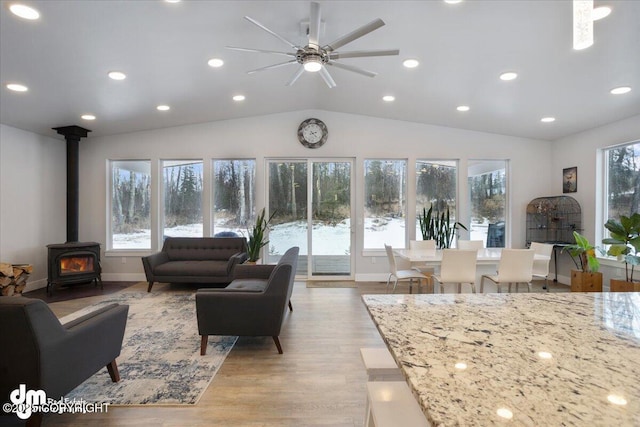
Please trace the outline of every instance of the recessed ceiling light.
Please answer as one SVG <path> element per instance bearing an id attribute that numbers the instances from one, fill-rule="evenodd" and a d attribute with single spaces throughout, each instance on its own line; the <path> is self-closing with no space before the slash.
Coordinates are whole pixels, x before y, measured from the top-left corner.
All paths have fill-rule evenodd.
<path id="1" fill-rule="evenodd" d="M 166 111 L 170 110 L 170 106 L 166 105 L 158 105 L 156 108 L 157 110 L 162 111 Z"/>
<path id="2" fill-rule="evenodd" d="M 395 100 L 395 97 L 391 95 L 386 95 L 382 97 L 383 101 L 387 102 L 391 102 Z"/>
<path id="3" fill-rule="evenodd" d="M 9 8 L 12 13 L 21 18 L 31 20 L 35 20 L 39 18 L 40 14 L 36 9 L 20 4 L 12 4 Z"/>
<path id="4" fill-rule="evenodd" d="M 465 105 L 461 105 L 456 108 L 458 110 L 456 111 L 465 112 L 470 110 L 470 107 Z"/>
<path id="5" fill-rule="evenodd" d="M 621 86 L 623 87 L 618 87 L 611 89 L 610 93 L 613 94 L 617 95 L 621 94 L 625 94 L 631 91 L 631 87 L 625 86 Z"/>
<path id="6" fill-rule="evenodd" d="M 215 68 L 220 67 L 224 64 L 224 61 L 221 59 L 217 58 L 213 58 L 208 61 L 208 65 Z"/>
<path id="7" fill-rule="evenodd" d="M 508 81 L 516 79 L 518 75 L 514 72 L 505 72 L 500 75 L 500 79 L 506 81 Z"/>
<path id="8" fill-rule="evenodd" d="M 460 3 L 463 1 L 461 0 L 444 0 L 445 3 L 450 4 L 455 4 Z"/>
<path id="9" fill-rule="evenodd" d="M 419 65 L 419 61 L 415 59 L 405 59 L 407 60 L 403 61 L 403 66 L 407 68 L 415 68 Z"/>
<path id="10" fill-rule="evenodd" d="M 541 351 L 537 353 L 538 357 L 542 359 L 552 359 L 553 356 L 552 355 L 550 352 L 542 351 Z"/>
<path id="11" fill-rule="evenodd" d="M 595 21 L 602 19 L 608 16 L 611 12 L 611 8 L 607 6 L 600 6 L 602 7 L 597 7 L 592 10 L 592 19 Z"/>
<path id="12" fill-rule="evenodd" d="M 81 116 L 82 119 L 87 120 L 95 120 L 96 118 L 96 116 L 91 114 L 85 114 Z"/>
<path id="13" fill-rule="evenodd" d="M 7 89 L 18 92 L 24 92 L 28 91 L 28 87 L 20 84 L 11 83 L 13 84 L 8 84 L 6 85 Z"/>
<path id="14" fill-rule="evenodd" d="M 182 0 L 164 0 L 168 3 L 178 3 Z"/>
<path id="15" fill-rule="evenodd" d="M 119 71 L 112 71 L 108 73 L 108 75 L 109 77 L 114 80 L 124 80 L 126 77 L 127 76 L 123 73 Z"/>
<path id="16" fill-rule="evenodd" d="M 541 122 L 546 123 L 550 123 L 555 121 L 556 119 L 553 117 L 544 117 L 540 119 Z"/>
<path id="17" fill-rule="evenodd" d="M 243 101 L 245 100 L 245 96 L 243 95 L 236 95 L 231 98 L 235 101 Z"/>

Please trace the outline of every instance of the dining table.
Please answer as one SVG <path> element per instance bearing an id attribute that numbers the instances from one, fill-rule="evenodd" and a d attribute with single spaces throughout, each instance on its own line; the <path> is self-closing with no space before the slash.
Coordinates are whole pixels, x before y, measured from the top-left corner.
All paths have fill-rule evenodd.
<path id="1" fill-rule="evenodd" d="M 442 261 L 442 256 L 443 250 L 415 249 L 405 249 L 400 248 L 394 249 L 394 253 L 401 258 L 406 260 L 413 264 L 423 264 L 429 266 L 438 266 Z M 499 264 L 500 259 L 503 248 L 484 248 L 478 250 L 477 263 L 479 265 L 495 265 Z M 534 261 L 549 261 L 551 257 L 538 254 L 535 254 Z"/>
<path id="2" fill-rule="evenodd" d="M 428 422 L 433 426 L 481 426 L 502 425 L 525 426 L 640 426 L 640 293 L 553 293 L 504 294 L 363 295 L 362 299 L 382 338 L 400 369 Z"/>

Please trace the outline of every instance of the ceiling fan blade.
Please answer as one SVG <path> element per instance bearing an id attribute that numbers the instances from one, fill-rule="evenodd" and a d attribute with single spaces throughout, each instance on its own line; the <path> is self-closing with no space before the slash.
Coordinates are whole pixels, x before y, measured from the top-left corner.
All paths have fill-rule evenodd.
<path id="1" fill-rule="evenodd" d="M 247 70 L 247 74 L 251 74 L 262 71 L 280 67 L 283 66 L 295 63 L 297 63 L 296 59 L 282 63 L 275 64 L 267 66 L 252 70 L 248 71 Z"/>
<path id="2" fill-rule="evenodd" d="M 322 67 L 319 71 L 319 73 L 329 88 L 333 88 L 336 87 L 336 84 L 326 68 L 326 67 L 322 66 Z"/>
<path id="3" fill-rule="evenodd" d="M 330 52 L 334 51 L 347 44 L 385 25 L 384 21 L 379 18 L 357 29 L 350 33 L 339 38 L 333 42 L 326 45 L 324 49 Z"/>
<path id="4" fill-rule="evenodd" d="M 297 50 L 301 48 L 288 40 L 271 30 L 266 27 L 257 21 L 253 19 L 248 16 L 245 16 L 244 18 L 255 25 L 282 41 L 291 47 Z"/>
<path id="5" fill-rule="evenodd" d="M 319 36 L 321 20 L 320 5 L 315 2 L 311 2 L 310 18 L 309 27 L 308 41 L 310 46 L 317 48 L 319 48 Z"/>
<path id="6" fill-rule="evenodd" d="M 350 58 L 363 57 L 384 56 L 388 56 L 399 55 L 399 50 L 375 50 L 361 51 L 339 52 L 333 52 L 329 54 L 329 58 L 333 60 L 334 59 Z"/>
<path id="7" fill-rule="evenodd" d="M 333 66 L 364 75 L 370 77 L 374 77 L 378 74 L 377 73 L 349 65 L 344 64 L 333 61 L 328 61 L 327 64 Z"/>
<path id="8" fill-rule="evenodd" d="M 286 86 L 292 86 L 297 80 L 304 72 L 305 71 L 303 66 L 301 65 L 296 72 L 292 77 L 287 83 Z"/>
<path id="9" fill-rule="evenodd" d="M 275 54 L 290 56 L 296 57 L 296 53 L 284 52 L 277 51 L 258 49 L 250 48 L 238 47 L 230 46 L 226 46 L 225 48 L 233 50 L 252 52 L 264 53 Z"/>

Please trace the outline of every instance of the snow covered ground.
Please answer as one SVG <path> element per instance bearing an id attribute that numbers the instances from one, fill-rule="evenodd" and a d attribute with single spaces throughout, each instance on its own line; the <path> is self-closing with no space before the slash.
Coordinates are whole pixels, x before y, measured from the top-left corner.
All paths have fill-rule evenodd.
<path id="1" fill-rule="evenodd" d="M 347 219 L 335 225 L 315 224 L 312 231 L 313 243 L 313 254 L 318 255 L 345 255 L 350 253 L 350 220 Z M 403 218 L 387 218 L 376 221 L 369 219 L 365 221 L 366 235 L 365 248 L 383 248 L 385 243 L 397 247 L 404 247 L 405 223 Z M 289 247 L 299 246 L 301 255 L 307 255 L 307 224 L 303 221 L 297 221 L 273 226 L 269 234 L 269 253 L 275 255 L 282 255 Z M 114 234 L 113 249 L 148 249 L 150 245 L 150 230 L 143 230 L 136 233 L 126 234 Z M 190 224 L 164 229 L 164 236 L 181 237 L 200 237 L 204 234 L 202 224 Z M 487 226 L 474 224 L 471 231 L 471 239 L 486 240 Z M 215 232 L 231 231 L 246 237 L 248 231 L 240 229 L 215 226 Z M 416 234 L 420 239 L 420 233 L 418 229 Z"/>

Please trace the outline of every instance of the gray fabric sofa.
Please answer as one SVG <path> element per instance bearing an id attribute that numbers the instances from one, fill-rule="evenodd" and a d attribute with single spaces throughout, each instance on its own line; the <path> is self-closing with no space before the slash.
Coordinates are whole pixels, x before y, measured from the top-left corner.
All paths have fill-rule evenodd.
<path id="1" fill-rule="evenodd" d="M 205 355 L 209 335 L 272 336 L 280 355 L 283 353 L 279 339 L 282 323 L 287 306 L 293 311 L 290 301 L 297 266 L 299 247 L 291 247 L 282 257 L 276 265 L 243 265 L 236 268 L 233 281 L 224 289 L 199 289 L 196 294 L 196 307 L 199 335 L 201 335 L 201 355 Z"/>
<path id="2" fill-rule="evenodd" d="M 10 393 L 22 384 L 26 384 L 26 390 L 44 390 L 48 398 L 58 400 L 104 367 L 107 367 L 113 383 L 120 380 L 115 359 L 120 355 L 129 307 L 125 305 L 113 304 L 109 305 L 62 325 L 44 301 L 22 297 L 6 297 L 0 297 L 0 399 L 2 403 L 10 402 Z M 42 413 L 34 413 L 28 421 L 26 425 L 40 425 Z"/>
<path id="3" fill-rule="evenodd" d="M 227 284 L 231 282 L 234 267 L 247 259 L 247 243 L 244 237 L 226 237 L 222 238 L 208 237 L 166 237 L 161 252 L 141 258 L 148 283 L 148 292 L 150 292 L 154 282 L 187 283 L 216 283 Z"/>

